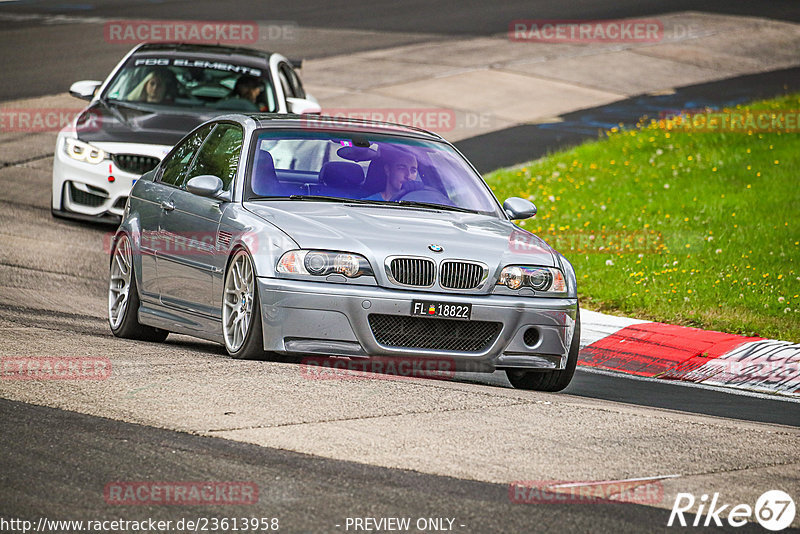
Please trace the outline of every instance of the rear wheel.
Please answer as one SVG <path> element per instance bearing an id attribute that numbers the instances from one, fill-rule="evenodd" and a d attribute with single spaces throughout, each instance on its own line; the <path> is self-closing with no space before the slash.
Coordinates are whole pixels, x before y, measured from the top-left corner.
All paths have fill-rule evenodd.
<path id="1" fill-rule="evenodd" d="M 169 335 L 168 331 L 140 324 L 137 317 L 140 304 L 132 258 L 132 251 L 130 239 L 127 235 L 123 234 L 116 242 L 112 256 L 109 279 L 108 306 L 108 314 L 109 324 L 113 334 L 118 337 L 145 341 L 160 342 L 164 341 Z"/>
<path id="2" fill-rule="evenodd" d="M 234 254 L 228 266 L 225 277 L 222 316 L 225 347 L 231 357 L 242 359 L 256 359 L 264 356 L 260 307 L 255 272 L 252 260 L 245 250 L 239 249 Z"/>
<path id="3" fill-rule="evenodd" d="M 515 388 L 520 389 L 553 392 L 561 391 L 567 387 L 572 379 L 576 368 L 580 346 L 580 334 L 581 326 L 579 309 L 576 316 L 576 322 L 571 342 L 566 366 L 563 370 L 545 371 L 531 371 L 511 369 L 507 369 L 506 373 L 509 381 Z"/>

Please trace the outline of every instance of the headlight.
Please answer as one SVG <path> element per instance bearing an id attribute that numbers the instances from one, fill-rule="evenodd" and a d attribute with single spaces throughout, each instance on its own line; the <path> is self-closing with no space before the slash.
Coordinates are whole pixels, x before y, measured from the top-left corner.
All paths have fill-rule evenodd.
<path id="1" fill-rule="evenodd" d="M 105 151 L 88 143 L 86 143 L 74 138 L 65 138 L 65 152 L 72 158 L 80 161 L 84 161 L 91 164 L 96 164 L 101 162 L 105 159 L 106 155 Z"/>
<path id="2" fill-rule="evenodd" d="M 373 276 L 373 272 L 369 263 L 364 257 L 356 254 L 339 252 L 308 250 L 293 250 L 283 254 L 277 265 L 277 272 L 287 274 L 296 274 L 316 276 L 325 276 L 331 274 L 340 274 L 350 278 L 357 278 L 361 276 Z"/>
<path id="3" fill-rule="evenodd" d="M 565 277 L 562 272 L 558 268 L 523 266 L 509 266 L 502 269 L 498 282 L 499 285 L 503 285 L 515 290 L 524 287 L 530 288 L 537 292 L 562 294 L 567 292 Z"/>

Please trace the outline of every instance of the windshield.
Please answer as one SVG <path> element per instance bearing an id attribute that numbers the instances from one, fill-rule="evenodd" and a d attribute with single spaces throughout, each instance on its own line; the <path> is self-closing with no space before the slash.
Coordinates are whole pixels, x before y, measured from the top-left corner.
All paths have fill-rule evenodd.
<path id="1" fill-rule="evenodd" d="M 105 99 L 112 101 L 176 108 L 195 108 L 249 112 L 276 112 L 275 96 L 265 68 L 259 68 L 231 63 L 224 60 L 171 57 L 166 58 L 134 56 L 119 70 L 103 95 Z"/>
<path id="2" fill-rule="evenodd" d="M 307 131 L 267 130 L 256 133 L 248 191 L 249 198 L 288 198 L 300 200 L 354 201 L 390 205 L 402 204 L 500 215 L 499 205 L 486 185 L 465 160 L 452 147 L 445 143 L 378 134 Z"/>

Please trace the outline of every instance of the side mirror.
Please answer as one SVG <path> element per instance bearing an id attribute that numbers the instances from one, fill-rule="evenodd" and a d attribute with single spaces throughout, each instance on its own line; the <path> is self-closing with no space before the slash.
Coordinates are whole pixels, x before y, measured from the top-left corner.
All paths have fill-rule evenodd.
<path id="1" fill-rule="evenodd" d="M 96 91 L 103 83 L 99 81 L 85 80 L 73 83 L 70 87 L 69 92 L 71 96 L 85 100 L 92 100 Z"/>
<path id="2" fill-rule="evenodd" d="M 517 197 L 510 197 L 504 201 L 503 208 L 510 219 L 515 220 L 527 219 L 536 215 L 537 209 L 533 203 L 525 199 Z"/>
<path id="3" fill-rule="evenodd" d="M 322 110 L 320 106 L 316 101 L 309 99 L 305 99 L 290 97 L 286 99 L 290 113 L 299 114 L 320 114 Z"/>
<path id="4" fill-rule="evenodd" d="M 219 177 L 211 175 L 200 175 L 190 179 L 186 184 L 187 191 L 196 195 L 211 198 L 216 197 L 223 187 L 223 182 Z"/>

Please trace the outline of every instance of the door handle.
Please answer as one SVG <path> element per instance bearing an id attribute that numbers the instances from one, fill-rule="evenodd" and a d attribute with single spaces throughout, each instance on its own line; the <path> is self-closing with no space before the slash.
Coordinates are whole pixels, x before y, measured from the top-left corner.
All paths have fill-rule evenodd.
<path id="1" fill-rule="evenodd" d="M 165 211 L 171 211 L 175 209 L 174 203 L 170 201 L 163 201 L 161 204 L 161 209 Z"/>

